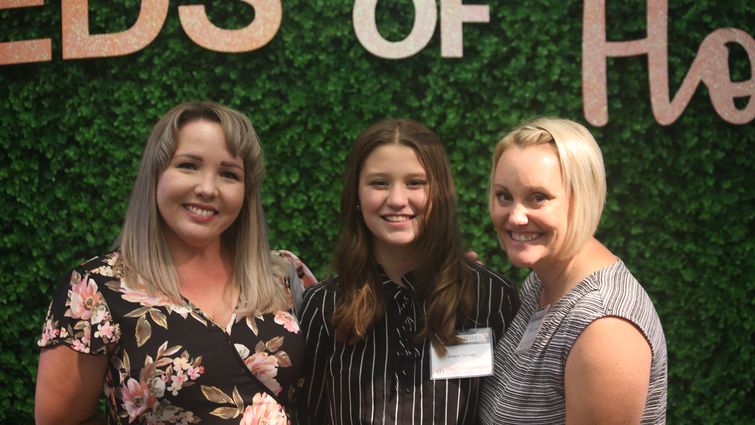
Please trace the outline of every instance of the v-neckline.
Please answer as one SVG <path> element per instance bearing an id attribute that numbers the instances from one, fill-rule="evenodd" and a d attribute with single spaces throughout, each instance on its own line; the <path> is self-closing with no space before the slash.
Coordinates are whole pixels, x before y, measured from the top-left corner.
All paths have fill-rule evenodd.
<path id="1" fill-rule="evenodd" d="M 197 312 L 206 320 L 213 325 L 217 327 L 230 336 L 233 325 L 236 321 L 237 317 L 237 312 L 239 304 L 240 298 L 240 293 L 238 299 L 237 297 L 236 305 L 233 310 L 228 322 L 223 326 L 215 321 L 212 317 L 201 308 L 195 304 L 185 296 L 183 294 L 179 294 L 184 303 L 192 310 Z"/>

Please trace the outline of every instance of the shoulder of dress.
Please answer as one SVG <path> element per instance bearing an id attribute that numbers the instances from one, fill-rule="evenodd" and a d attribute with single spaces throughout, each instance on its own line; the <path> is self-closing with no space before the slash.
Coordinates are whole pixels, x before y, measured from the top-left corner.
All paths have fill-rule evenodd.
<path id="1" fill-rule="evenodd" d="M 107 278 L 119 278 L 122 276 L 123 266 L 120 251 L 113 251 L 93 257 L 82 262 L 79 266 L 75 268 L 75 271 L 81 274 L 96 275 L 101 275 Z"/>

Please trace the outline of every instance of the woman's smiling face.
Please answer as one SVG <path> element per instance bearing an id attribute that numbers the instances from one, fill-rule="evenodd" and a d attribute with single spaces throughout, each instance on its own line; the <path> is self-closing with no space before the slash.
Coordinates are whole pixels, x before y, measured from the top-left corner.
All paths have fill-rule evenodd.
<path id="1" fill-rule="evenodd" d="M 171 161 L 158 179 L 156 195 L 159 212 L 164 222 L 168 244 L 173 249 L 200 249 L 219 242 L 222 233 L 230 227 L 236 219 L 242 207 L 244 199 L 244 165 L 242 160 L 228 151 L 224 133 L 220 124 L 205 120 L 197 120 L 186 124 L 179 130 L 176 150 Z"/>
<path id="2" fill-rule="evenodd" d="M 492 219 L 502 245 L 512 263 L 518 267 L 527 267 L 535 270 L 553 260 L 561 259 L 564 248 L 569 212 L 569 195 L 563 183 L 559 159 L 553 145 L 544 144 L 526 147 L 511 146 L 503 152 L 496 165 L 493 182 Z"/>
<path id="3" fill-rule="evenodd" d="M 361 211 L 364 221 L 373 236 L 374 247 L 377 251 L 393 249 L 410 245 L 419 237 L 423 217 L 426 207 L 428 194 L 427 189 L 428 179 L 425 170 L 413 149 L 402 145 L 389 144 L 377 147 L 366 159 L 361 170 L 359 180 L 359 199 Z"/>

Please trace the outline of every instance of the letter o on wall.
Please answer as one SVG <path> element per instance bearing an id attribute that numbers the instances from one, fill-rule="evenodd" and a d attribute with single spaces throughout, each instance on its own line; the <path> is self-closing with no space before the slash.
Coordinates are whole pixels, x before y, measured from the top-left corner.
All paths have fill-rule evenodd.
<path id="1" fill-rule="evenodd" d="M 415 12 L 415 19 L 411 32 L 404 40 L 396 42 L 387 41 L 379 33 L 376 22 L 376 8 L 378 0 L 355 0 L 353 12 L 353 23 L 356 36 L 364 48 L 374 55 L 388 59 L 402 59 L 416 54 L 428 44 L 433 35 L 437 21 L 437 10 L 434 0 L 413 0 Z"/>

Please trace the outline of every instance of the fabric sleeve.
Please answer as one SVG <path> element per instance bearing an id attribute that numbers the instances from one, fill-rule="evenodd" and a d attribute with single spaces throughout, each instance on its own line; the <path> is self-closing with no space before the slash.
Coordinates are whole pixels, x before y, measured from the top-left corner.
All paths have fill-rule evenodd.
<path id="1" fill-rule="evenodd" d="M 120 336 L 119 325 L 113 321 L 110 310 L 103 292 L 108 290 L 104 285 L 104 281 L 109 279 L 97 279 L 101 276 L 84 269 L 77 269 L 71 273 L 70 278 L 62 281 L 56 290 L 46 316 L 41 337 L 37 344 L 41 348 L 48 348 L 60 345 L 64 345 L 78 352 L 87 354 L 106 355 L 111 355 Z"/>
<path id="2" fill-rule="evenodd" d="M 315 277 L 305 263 L 299 259 L 296 255 L 289 251 L 285 250 L 273 250 L 271 253 L 273 265 L 273 272 L 277 279 L 281 279 L 288 284 L 286 289 L 289 299 L 289 303 L 294 314 L 298 317 L 301 311 L 303 300 L 303 294 L 306 288 L 313 286 L 317 281 Z"/>
<path id="3" fill-rule="evenodd" d="M 304 358 L 306 362 L 303 375 L 304 385 L 297 398 L 297 408 L 301 425 L 321 425 L 329 423 L 328 413 L 327 380 L 327 366 L 334 343 L 334 337 L 330 324 L 330 320 L 335 302 L 335 293 L 326 289 L 322 283 L 307 290 L 304 294 L 304 298 L 300 321 L 300 325 L 306 339 L 306 346 Z"/>

